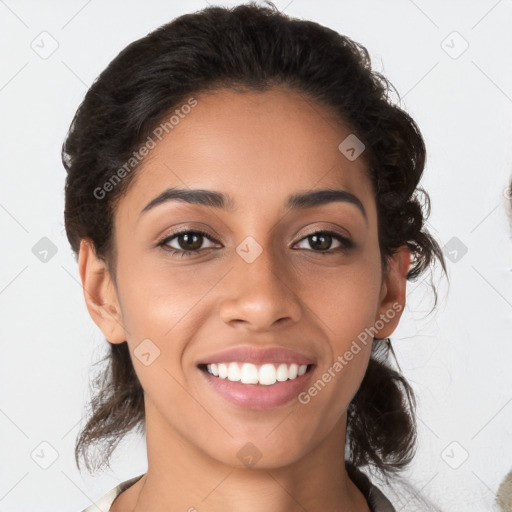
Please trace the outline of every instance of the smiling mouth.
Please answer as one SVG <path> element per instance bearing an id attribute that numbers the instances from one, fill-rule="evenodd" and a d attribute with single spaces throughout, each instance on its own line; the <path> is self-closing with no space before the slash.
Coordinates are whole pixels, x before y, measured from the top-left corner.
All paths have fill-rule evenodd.
<path id="1" fill-rule="evenodd" d="M 257 364 L 238 362 L 227 362 L 225 363 L 199 364 L 198 368 L 212 376 L 221 379 L 251 386 L 270 386 L 281 383 L 295 380 L 307 373 L 316 365 L 312 364 L 304 365 L 281 363 L 271 363 Z"/>

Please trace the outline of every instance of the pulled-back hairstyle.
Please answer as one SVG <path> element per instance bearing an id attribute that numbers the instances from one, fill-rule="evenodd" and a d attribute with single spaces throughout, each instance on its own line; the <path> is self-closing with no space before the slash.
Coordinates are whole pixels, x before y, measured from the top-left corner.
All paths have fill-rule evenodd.
<path id="1" fill-rule="evenodd" d="M 179 17 L 126 47 L 96 79 L 76 112 L 62 149 L 62 160 L 67 172 L 65 188 L 65 226 L 68 239 L 76 256 L 83 237 L 90 240 L 98 256 L 105 261 L 116 284 L 116 250 L 113 238 L 113 219 L 116 206 L 127 190 L 138 169 L 137 164 L 121 178 L 107 195 L 97 191 L 113 178 L 158 125 L 195 94 L 227 88 L 236 90 L 261 91 L 283 86 L 299 92 L 309 101 L 323 105 L 365 144 L 363 153 L 374 192 L 378 217 L 378 237 L 384 275 L 390 258 L 400 246 L 407 245 L 414 257 L 406 278 L 413 281 L 438 259 L 446 275 L 446 267 L 441 247 L 423 226 L 430 212 L 430 196 L 418 185 L 424 169 L 426 152 L 421 133 L 411 117 L 392 102 L 389 94 L 393 86 L 379 73 L 372 71 L 369 54 L 363 46 L 336 32 L 314 22 L 295 19 L 280 13 L 274 5 L 262 6 L 251 3 L 231 8 L 211 7 Z M 416 447 L 415 398 L 412 389 L 402 374 L 388 363 L 389 344 L 374 338 L 370 362 L 360 388 L 349 406 L 347 432 L 347 467 L 370 465 L 386 475 L 399 472 L 412 460 Z M 135 428 L 144 431 L 144 393 L 133 367 L 128 345 L 113 343 L 95 382 L 97 388 L 90 404 L 90 416 L 76 439 L 75 456 L 78 467 L 82 457 L 90 471 L 108 465 L 111 454 L 123 436 Z M 100 456 L 90 458 L 90 450 L 98 445 Z M 417 192 L 421 192 L 426 202 L 421 202 Z"/>

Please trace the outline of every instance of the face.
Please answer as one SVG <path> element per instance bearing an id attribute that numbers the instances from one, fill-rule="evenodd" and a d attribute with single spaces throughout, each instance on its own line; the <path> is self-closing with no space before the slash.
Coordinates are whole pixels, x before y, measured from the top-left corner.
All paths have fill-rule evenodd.
<path id="1" fill-rule="evenodd" d="M 350 161 L 337 147 L 352 132 L 333 120 L 321 106 L 293 91 L 276 89 L 262 93 L 239 93 L 227 90 L 196 96 L 197 105 L 149 152 L 115 214 L 115 241 L 117 248 L 117 289 L 87 243 L 80 250 L 80 270 L 85 288 L 94 292 L 86 297 L 89 311 L 111 343 L 128 342 L 133 364 L 145 392 L 146 430 L 157 443 L 175 443 L 231 466 L 243 466 L 243 450 L 260 455 L 260 466 L 275 467 L 294 463 L 331 437 L 338 439 L 345 432 L 346 411 L 364 376 L 370 355 L 372 337 L 361 335 L 373 327 L 375 336 L 386 337 L 395 329 L 403 306 L 409 253 L 402 249 L 390 263 L 388 278 L 382 279 L 375 198 L 362 156 Z M 291 375 L 281 370 L 282 382 L 245 384 L 209 374 L 201 364 L 226 361 L 255 362 L 257 374 L 263 364 L 274 379 L 268 363 L 290 369 Z M 152 202 L 168 189 L 200 190 L 222 194 L 225 204 L 200 204 L 180 198 Z M 308 363 L 307 372 L 294 380 L 292 363 Z M 231 356 L 217 354 L 235 348 L 251 349 Z M 305 200 L 289 204 L 291 196 L 309 194 Z M 260 353 L 260 349 L 286 349 L 288 353 Z M 342 192 L 338 195 L 312 194 L 326 189 Z M 251 375 L 252 365 L 241 371 Z"/>

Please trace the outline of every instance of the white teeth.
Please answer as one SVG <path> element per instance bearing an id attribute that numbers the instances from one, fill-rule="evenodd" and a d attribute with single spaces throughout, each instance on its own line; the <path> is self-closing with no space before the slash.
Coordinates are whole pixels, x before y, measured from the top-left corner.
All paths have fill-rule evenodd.
<path id="1" fill-rule="evenodd" d="M 270 364 L 265 364 L 260 367 L 259 372 L 259 383 L 263 385 L 270 385 L 275 384 L 276 380 L 276 369 L 274 365 L 269 363 Z"/>
<path id="2" fill-rule="evenodd" d="M 241 373 L 239 367 L 236 363 L 232 362 L 229 365 L 228 370 L 227 377 L 230 381 L 234 381 L 234 382 L 242 380 L 241 379 Z"/>
<path id="3" fill-rule="evenodd" d="M 288 366 L 283 363 L 278 366 L 277 371 L 276 379 L 281 382 L 285 381 L 289 378 L 289 373 Z M 292 366 L 297 367 L 297 364 Z"/>
<path id="4" fill-rule="evenodd" d="M 249 363 L 243 363 L 240 373 L 240 379 L 242 383 L 247 384 L 258 384 L 258 371 L 257 367 L 253 364 Z"/>
<path id="5" fill-rule="evenodd" d="M 288 371 L 288 378 L 290 379 L 294 379 L 297 377 L 298 373 L 299 366 L 295 364 L 291 364 Z"/>
<path id="6" fill-rule="evenodd" d="M 303 375 L 307 370 L 307 365 L 288 364 L 282 363 L 278 365 L 271 363 L 266 363 L 260 366 L 255 365 L 251 363 L 245 363 L 229 362 L 231 363 L 207 364 L 207 371 L 211 374 L 220 378 L 227 379 L 233 382 L 240 382 L 244 384 L 249 384 L 272 385 L 278 382 L 283 382 L 287 380 L 292 380 Z"/>
<path id="7" fill-rule="evenodd" d="M 228 374 L 228 370 L 226 365 L 224 364 L 218 364 L 218 369 L 219 375 L 217 375 L 221 378 L 227 378 Z"/>

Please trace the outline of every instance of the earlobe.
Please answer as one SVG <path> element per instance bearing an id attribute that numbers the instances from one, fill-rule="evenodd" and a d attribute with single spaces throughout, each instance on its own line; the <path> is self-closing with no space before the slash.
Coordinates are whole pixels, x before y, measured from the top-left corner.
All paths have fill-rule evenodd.
<path id="1" fill-rule="evenodd" d="M 90 240 L 81 239 L 78 260 L 79 271 L 83 289 L 84 297 L 90 316 L 110 343 L 121 343 L 126 341 L 126 332 L 123 325 L 121 312 L 116 290 L 107 267 L 105 261 L 97 257 L 93 244 Z"/>
<path id="2" fill-rule="evenodd" d="M 388 273 L 382 285 L 381 298 L 377 316 L 375 320 L 377 325 L 385 324 L 374 337 L 380 338 L 388 338 L 396 328 L 406 303 L 406 291 L 407 275 L 411 261 L 411 250 L 404 244 L 390 257 L 388 265 Z"/>

